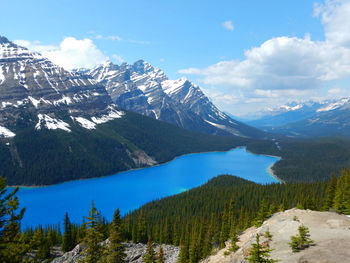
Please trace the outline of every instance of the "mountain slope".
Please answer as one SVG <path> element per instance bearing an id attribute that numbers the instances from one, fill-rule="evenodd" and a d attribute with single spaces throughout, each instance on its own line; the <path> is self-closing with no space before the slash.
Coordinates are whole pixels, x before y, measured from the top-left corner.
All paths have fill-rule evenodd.
<path id="1" fill-rule="evenodd" d="M 248 137 L 264 137 L 267 135 L 256 129 L 242 123 L 233 120 L 228 116 L 220 111 L 216 107 L 204 94 L 198 86 L 184 78 L 176 80 L 168 80 L 167 76 L 159 69 L 152 66 L 143 60 L 140 60 L 131 65 L 124 63 L 119 66 L 108 61 L 104 64 L 97 67 L 88 72 L 97 82 L 106 86 L 106 89 L 115 103 L 123 108 L 173 124 L 186 129 L 218 135 L 234 135 Z"/>
<path id="2" fill-rule="evenodd" d="M 250 124 L 263 129 L 269 132 L 277 133 L 295 137 L 329 136 L 339 135 L 342 136 L 350 136 L 350 98 L 344 98 L 337 100 L 331 100 L 320 102 L 309 102 L 296 105 L 289 107 L 288 105 L 284 105 L 284 110 L 279 111 L 277 110 L 273 111 L 268 115 L 256 120 L 248 122 Z"/>
<path id="3" fill-rule="evenodd" d="M 194 133 L 135 113 L 122 110 L 113 103 L 104 86 L 87 75 L 64 70 L 37 53 L 16 45 L 2 36 L 0 42 L 0 173 L 7 178 L 9 185 L 40 185 L 57 183 L 69 180 L 102 176 L 129 169 L 148 166 L 168 161 L 177 156 L 185 153 L 216 150 L 225 150 L 244 143 L 242 138 L 232 137 L 219 138 L 208 135 Z"/>

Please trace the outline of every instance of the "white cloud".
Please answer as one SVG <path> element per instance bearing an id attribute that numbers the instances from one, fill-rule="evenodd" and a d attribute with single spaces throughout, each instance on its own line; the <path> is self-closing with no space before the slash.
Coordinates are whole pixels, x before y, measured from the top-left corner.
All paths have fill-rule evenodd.
<path id="1" fill-rule="evenodd" d="M 309 89 L 317 87 L 324 81 L 338 79 L 345 76 L 350 75 L 350 50 L 342 47 L 334 46 L 326 42 L 314 42 L 308 39 L 304 39 L 284 37 L 279 37 L 268 40 L 259 47 L 253 48 L 245 52 L 245 60 L 240 61 L 236 60 L 226 61 L 222 61 L 203 69 L 191 68 L 178 71 L 184 74 L 192 74 L 199 75 L 203 77 L 202 81 L 207 84 L 262 89 Z"/>
<path id="2" fill-rule="evenodd" d="M 334 89 L 329 89 L 328 92 L 330 94 L 338 94 L 343 92 L 343 90 L 339 88 L 332 88 Z"/>
<path id="3" fill-rule="evenodd" d="M 315 4 L 314 15 L 321 17 L 322 22 L 324 26 L 326 40 L 336 45 L 350 47 L 350 36 L 349 31 L 350 25 L 350 21 L 349 17 L 350 13 L 350 0 L 326 0 L 324 4 Z"/>
<path id="4" fill-rule="evenodd" d="M 81 40 L 77 39 L 73 37 L 65 37 L 59 46 L 51 45 L 43 45 L 36 41 L 32 42 L 24 40 L 18 40 L 14 42 L 20 45 L 24 46 L 34 51 L 40 52 L 44 56 L 51 60 L 54 63 L 66 69 L 83 68 L 91 68 L 106 61 L 109 58 L 103 54 L 95 45 L 91 39 L 85 38 Z"/>
<path id="5" fill-rule="evenodd" d="M 310 96 L 316 96 L 319 89 L 326 95 L 335 94 L 336 90 L 327 92 L 323 88 L 330 82 L 350 76 L 350 36 L 349 32 L 350 24 L 350 0 L 327 0 L 323 5 L 315 4 L 314 15 L 320 17 L 325 29 L 325 41 L 312 41 L 310 34 L 306 32 L 304 38 L 290 37 L 283 36 L 270 39 L 258 46 L 245 51 L 243 60 L 224 60 L 204 68 L 191 68 L 179 70 L 179 73 L 199 76 L 201 82 L 211 86 L 216 86 L 230 93 L 234 92 L 242 94 L 242 101 L 254 103 L 259 98 L 268 103 Z"/>
<path id="6" fill-rule="evenodd" d="M 122 37 L 115 35 L 109 35 L 111 36 L 107 36 L 106 39 L 116 41 L 121 41 L 124 39 Z M 102 36 L 101 37 L 102 39 Z"/>
<path id="7" fill-rule="evenodd" d="M 226 21 L 222 23 L 222 26 L 226 29 L 230 31 L 234 31 L 234 27 L 232 21 Z"/>

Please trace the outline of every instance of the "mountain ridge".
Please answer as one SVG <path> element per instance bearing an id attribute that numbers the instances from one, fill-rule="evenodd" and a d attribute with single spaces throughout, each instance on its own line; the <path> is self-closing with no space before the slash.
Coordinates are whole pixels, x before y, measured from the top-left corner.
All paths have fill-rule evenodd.
<path id="1" fill-rule="evenodd" d="M 95 79 L 98 83 L 106 85 L 106 89 L 114 102 L 121 107 L 160 120 L 194 131 L 198 131 L 217 135 L 233 135 L 245 137 L 266 137 L 266 134 L 254 128 L 232 119 L 227 115 L 219 110 L 205 95 L 202 91 L 199 86 L 182 77 L 176 80 L 169 80 L 163 71 L 152 66 L 143 60 L 139 60 L 132 64 L 123 63 L 119 66 L 108 61 L 87 72 L 85 72 Z"/>

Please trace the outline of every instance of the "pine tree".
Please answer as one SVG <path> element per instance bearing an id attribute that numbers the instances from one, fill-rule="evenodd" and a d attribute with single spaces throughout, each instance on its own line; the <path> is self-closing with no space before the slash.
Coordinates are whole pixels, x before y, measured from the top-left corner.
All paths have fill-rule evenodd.
<path id="1" fill-rule="evenodd" d="M 337 181 L 337 184 L 335 192 L 334 201 L 334 206 L 337 212 L 339 213 L 350 214 L 350 171 L 346 169 L 342 170 L 341 174 Z"/>
<path id="2" fill-rule="evenodd" d="M 229 249 L 230 251 L 235 252 L 239 249 L 239 246 L 236 244 L 239 240 L 237 232 L 234 232 L 231 237 L 231 245 Z"/>
<path id="3" fill-rule="evenodd" d="M 162 233 L 162 243 L 169 244 L 173 243 L 172 242 L 171 237 L 171 228 L 169 217 L 166 217 L 164 227 Z"/>
<path id="4" fill-rule="evenodd" d="M 163 263 L 165 262 L 164 257 L 164 252 L 162 246 L 160 246 L 159 251 L 157 255 L 157 261 L 155 262 L 159 263 Z"/>
<path id="5" fill-rule="evenodd" d="M 272 236 L 268 227 L 265 233 L 264 232 L 264 236 L 268 241 L 272 241 Z"/>
<path id="6" fill-rule="evenodd" d="M 65 214 L 64 225 L 64 231 L 62 243 L 62 247 L 61 247 L 63 252 L 67 252 L 73 249 L 75 244 L 73 242 L 72 230 L 72 226 L 69 219 L 67 211 Z"/>
<path id="7" fill-rule="evenodd" d="M 267 219 L 268 215 L 268 211 L 267 206 L 265 200 L 262 200 L 258 213 L 258 214 L 255 220 L 254 221 L 254 225 L 258 227 L 262 225 L 263 222 Z"/>
<path id="8" fill-rule="evenodd" d="M 109 239 L 110 243 L 107 252 L 107 263 L 122 263 L 126 262 L 126 257 L 124 244 L 123 246 L 122 242 L 123 241 L 122 234 L 122 223 L 120 217 L 120 213 L 119 209 L 117 209 L 114 214 L 113 221 L 112 219 L 111 226 Z"/>
<path id="9" fill-rule="evenodd" d="M 308 247 L 314 243 L 314 241 L 310 239 L 309 229 L 305 226 L 304 225 L 300 225 L 298 229 L 299 234 L 295 236 L 291 236 L 291 241 L 289 244 L 291 247 L 293 252 L 298 252 Z"/>
<path id="10" fill-rule="evenodd" d="M 84 263 L 97 263 L 102 256 L 103 252 L 103 248 L 100 244 L 103 240 L 103 234 L 98 231 L 99 219 L 99 214 L 96 209 L 93 202 L 92 201 L 92 206 L 88 217 L 86 217 L 87 222 L 86 223 L 86 227 L 87 227 L 85 235 L 83 242 L 86 246 L 86 247 L 83 252 L 83 253 L 86 257 L 81 261 Z"/>
<path id="11" fill-rule="evenodd" d="M 146 243 L 148 239 L 147 232 L 147 225 L 146 218 L 145 214 L 141 211 L 141 212 L 138 219 L 137 230 L 137 242 Z"/>
<path id="12" fill-rule="evenodd" d="M 213 243 L 212 245 L 214 233 L 214 226 L 213 220 L 214 222 L 213 215 L 212 216 L 211 222 L 207 228 L 207 230 L 206 234 L 204 238 L 202 249 L 202 257 L 204 258 L 210 255 L 213 249 Z"/>
<path id="13" fill-rule="evenodd" d="M 181 240 L 180 245 L 180 253 L 177 262 L 180 263 L 188 263 L 189 261 L 189 257 L 190 257 L 188 241 L 186 238 L 185 240 Z"/>
<path id="14" fill-rule="evenodd" d="M 46 235 L 41 235 L 41 237 L 40 244 L 36 253 L 36 258 L 41 259 L 39 260 L 44 260 L 49 258 L 50 256 L 50 252 L 51 248 L 50 243 L 47 237 L 44 236 Z"/>
<path id="15" fill-rule="evenodd" d="M 200 228 L 198 220 L 196 219 L 193 227 L 190 241 L 189 260 L 190 263 L 196 263 L 198 262 L 200 258 L 201 250 L 199 242 L 200 238 L 199 236 L 200 234 L 198 229 Z"/>
<path id="16" fill-rule="evenodd" d="M 225 246 L 225 242 L 228 240 L 230 232 L 230 228 L 229 213 L 227 204 L 225 202 L 224 208 L 224 212 L 223 212 L 221 228 L 220 235 L 220 248 L 226 247 Z"/>
<path id="17" fill-rule="evenodd" d="M 142 258 L 144 263 L 156 263 L 156 257 L 155 252 L 153 247 L 153 243 L 151 239 L 149 239 L 147 243 L 147 246 L 146 253 Z"/>
<path id="18" fill-rule="evenodd" d="M 260 236 L 258 233 L 256 236 L 256 243 L 254 243 L 252 244 L 252 248 L 250 254 L 250 256 L 245 259 L 252 263 L 270 263 L 277 262 L 280 260 L 275 260 L 270 258 L 270 252 L 273 250 L 266 247 L 263 247 L 260 243 Z"/>
<path id="19" fill-rule="evenodd" d="M 20 223 L 23 217 L 25 210 L 23 207 L 18 213 L 19 203 L 17 196 L 15 196 L 19 188 L 16 188 L 12 191 L 8 191 L 6 182 L 4 178 L 0 177 L 0 262 L 6 262 L 10 263 L 15 262 L 22 262 L 23 256 L 27 252 L 29 248 L 24 242 L 24 235 L 22 238 L 20 231 Z"/>

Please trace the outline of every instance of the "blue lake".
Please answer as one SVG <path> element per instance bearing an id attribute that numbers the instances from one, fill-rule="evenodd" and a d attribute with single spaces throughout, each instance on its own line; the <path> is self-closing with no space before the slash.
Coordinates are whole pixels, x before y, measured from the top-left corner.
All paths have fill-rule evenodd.
<path id="1" fill-rule="evenodd" d="M 22 222 L 22 227 L 35 226 L 40 223 L 41 225 L 63 223 L 64 213 L 68 212 L 71 221 L 81 223 L 83 216 L 88 215 L 93 200 L 98 210 L 110 221 L 116 208 L 120 208 L 122 214 L 137 208 L 150 201 L 182 192 L 201 185 L 217 175 L 224 174 L 232 174 L 262 184 L 279 182 L 268 173 L 268 168 L 280 159 L 271 156 L 255 155 L 248 152 L 243 148 L 237 148 L 226 152 L 217 152 L 192 154 L 179 157 L 168 163 L 158 166 L 119 173 L 111 176 L 93 179 L 73 181 L 46 187 L 30 188 L 21 188 L 18 193 L 20 204 L 26 208 L 26 212 Z"/>

